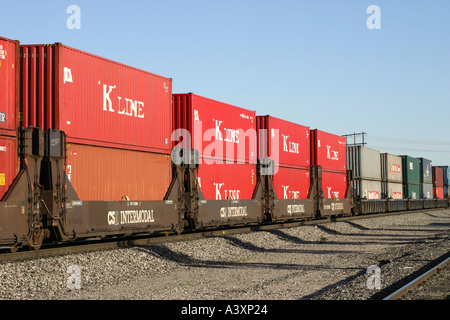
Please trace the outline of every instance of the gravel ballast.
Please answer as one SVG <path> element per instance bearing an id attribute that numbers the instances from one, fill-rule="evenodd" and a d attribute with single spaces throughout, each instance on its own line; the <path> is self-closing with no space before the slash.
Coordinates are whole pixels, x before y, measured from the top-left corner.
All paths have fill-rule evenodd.
<path id="1" fill-rule="evenodd" d="M 140 299 L 163 300 L 214 300 L 218 299 L 235 300 L 284 300 L 301 299 L 366 300 L 437 258 L 447 253 L 450 246 L 450 210 L 436 210 L 383 217 L 371 216 L 370 218 L 277 230 L 267 231 L 159 245 L 79 254 L 20 262 L 0 263 L 0 299 L 109 299 L 136 300 Z M 369 266 L 373 272 L 367 273 Z"/>

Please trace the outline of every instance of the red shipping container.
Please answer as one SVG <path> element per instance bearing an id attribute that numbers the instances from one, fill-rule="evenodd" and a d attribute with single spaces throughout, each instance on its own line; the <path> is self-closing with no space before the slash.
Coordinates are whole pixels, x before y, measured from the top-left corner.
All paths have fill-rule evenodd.
<path id="1" fill-rule="evenodd" d="M 278 199 L 304 199 L 308 198 L 309 194 L 310 184 L 310 169 L 297 169 L 293 168 L 279 167 L 273 179 L 274 187 L 276 194 Z"/>
<path id="2" fill-rule="evenodd" d="M 172 165 L 170 155 L 155 153 L 118 149 L 77 144 L 68 144 L 66 173 L 81 201 L 119 201 L 126 196 L 132 201 L 163 200 L 172 179 Z"/>
<path id="3" fill-rule="evenodd" d="M 347 187 L 347 178 L 346 173 L 333 172 L 327 171 L 322 171 L 322 187 L 324 198 L 328 199 L 335 198 L 345 198 Z"/>
<path id="4" fill-rule="evenodd" d="M 274 160 L 276 166 L 292 167 L 310 169 L 310 148 L 309 127 L 304 126 L 267 115 L 265 116 L 257 116 L 258 150 L 258 157 L 263 158 L 268 157 Z M 261 132 L 261 129 L 266 130 Z"/>
<path id="5" fill-rule="evenodd" d="M 20 80 L 20 46 L 19 41 L 15 41 L 0 37 L 0 130 L 3 134 L 16 136 L 16 132 L 18 124 L 18 115 L 20 103 Z"/>
<path id="6" fill-rule="evenodd" d="M 204 162 L 199 165 L 197 180 L 206 200 L 225 200 L 230 199 L 239 200 L 252 199 L 257 180 L 256 173 L 256 166 L 252 164 L 221 163 L 223 164 L 216 163 L 208 164 Z"/>
<path id="7" fill-rule="evenodd" d="M 255 164 L 257 159 L 256 112 L 193 94 L 193 93 L 185 94 L 173 94 L 173 127 L 176 129 L 184 129 L 188 131 L 190 135 L 190 147 L 198 150 L 201 158 L 215 159 L 219 160 Z M 173 145 L 176 146 L 181 145 L 176 136 Z M 187 146 L 181 143 L 182 147 Z"/>
<path id="8" fill-rule="evenodd" d="M 310 131 L 311 137 L 311 165 L 321 165 L 323 170 L 341 172 L 346 172 L 346 164 L 347 160 L 346 149 L 346 139 L 343 137 L 325 132 L 316 129 Z"/>
<path id="9" fill-rule="evenodd" d="M 444 197 L 444 188 L 442 187 L 433 187 L 433 192 L 435 197 L 439 199 L 443 199 Z"/>
<path id="10" fill-rule="evenodd" d="M 60 129 L 67 134 L 69 142 L 163 153 L 170 153 L 171 148 L 170 137 L 172 130 L 172 111 L 171 102 L 172 80 L 57 43 L 53 45 L 21 45 L 22 91 L 23 108 L 21 109 L 24 127 L 35 126 L 44 129 Z"/>
<path id="11" fill-rule="evenodd" d="M 444 185 L 444 177 L 443 168 L 433 166 L 432 169 L 432 173 L 433 185 L 439 187 L 443 187 Z"/>
<path id="12" fill-rule="evenodd" d="M 0 200 L 2 199 L 17 175 L 19 171 L 19 162 L 17 146 L 17 139 L 14 137 L 0 136 Z"/>

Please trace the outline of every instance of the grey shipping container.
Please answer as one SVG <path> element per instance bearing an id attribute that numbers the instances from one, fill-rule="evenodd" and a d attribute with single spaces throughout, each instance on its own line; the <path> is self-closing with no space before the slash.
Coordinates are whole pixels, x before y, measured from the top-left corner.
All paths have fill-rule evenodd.
<path id="1" fill-rule="evenodd" d="M 419 162 L 420 174 L 420 183 L 432 183 L 432 161 L 424 158 L 418 158 Z"/>
<path id="2" fill-rule="evenodd" d="M 423 199 L 432 199 L 434 198 L 433 193 L 433 185 L 430 183 L 421 183 L 420 186 L 420 197 Z"/>
<path id="3" fill-rule="evenodd" d="M 351 146 L 347 148 L 347 166 L 348 170 L 352 170 L 353 179 L 358 179 L 381 180 L 380 152 L 380 151 L 361 146 Z"/>
<path id="4" fill-rule="evenodd" d="M 353 194 L 358 198 L 363 199 L 374 200 L 381 199 L 381 181 L 369 180 L 362 179 L 358 179 L 352 181 Z"/>
<path id="5" fill-rule="evenodd" d="M 381 159 L 381 177 L 382 181 L 397 182 L 402 183 L 403 179 L 402 170 L 402 157 L 393 155 L 387 153 L 383 153 L 380 155 Z"/>
<path id="6" fill-rule="evenodd" d="M 382 198 L 395 199 L 403 199 L 403 187 L 402 183 L 388 182 L 385 181 L 381 183 L 382 189 Z"/>

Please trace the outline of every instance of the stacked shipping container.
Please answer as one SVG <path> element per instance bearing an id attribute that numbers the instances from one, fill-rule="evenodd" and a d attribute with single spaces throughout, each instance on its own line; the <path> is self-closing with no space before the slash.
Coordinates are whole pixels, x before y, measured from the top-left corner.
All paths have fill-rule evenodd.
<path id="1" fill-rule="evenodd" d="M 403 188 L 402 181 L 403 183 L 402 170 L 402 158 L 398 156 L 392 155 L 384 152 L 381 156 L 381 176 L 382 198 L 395 199 L 403 199 Z"/>
<path id="2" fill-rule="evenodd" d="M 433 198 L 433 194 L 432 171 L 432 161 L 424 158 L 418 158 L 419 162 L 420 172 L 420 198 L 425 199 L 431 199 Z"/>
<path id="3" fill-rule="evenodd" d="M 353 181 L 352 182 L 353 190 L 354 194 L 357 198 L 371 200 L 376 200 L 381 199 L 381 160 L 380 153 L 379 151 L 362 146 L 351 146 L 347 148 L 347 165 L 349 170 L 352 170 Z"/>
<path id="4" fill-rule="evenodd" d="M 169 156 L 171 149 L 170 137 L 172 130 L 172 116 L 171 97 L 172 83 L 170 79 L 137 69 L 75 49 L 57 43 L 53 45 L 22 45 L 20 49 L 21 53 L 21 126 L 36 126 L 44 129 L 59 129 L 67 133 L 67 141 L 71 144 L 67 161 L 67 170 L 73 186 L 81 200 L 120 200 L 124 196 L 128 196 L 130 200 L 161 200 L 170 183 L 172 175 Z M 137 172 L 135 166 L 146 163 L 140 166 L 141 174 Z M 155 177 L 159 177 L 159 182 L 154 186 Z M 124 190 L 124 184 L 134 186 Z"/>
<path id="5" fill-rule="evenodd" d="M 419 159 L 404 155 L 403 154 L 402 159 L 403 173 L 403 177 L 404 197 L 408 199 L 420 199 L 420 178 Z"/>
<path id="6" fill-rule="evenodd" d="M 433 193 L 436 199 L 443 199 L 444 197 L 444 172 L 443 168 L 439 167 L 434 167 L 434 165 L 432 169 L 433 189 Z"/>
<path id="7" fill-rule="evenodd" d="M 325 199 L 340 198 L 345 198 L 347 189 L 347 177 L 346 173 L 347 169 L 346 139 L 343 137 L 339 136 L 315 129 L 310 131 L 311 155 L 311 165 L 320 165 L 322 168 L 322 191 L 323 189 Z"/>
<path id="8" fill-rule="evenodd" d="M 0 200 L 3 198 L 16 176 L 19 170 L 17 130 L 18 122 L 18 115 L 20 99 L 19 76 L 20 78 L 20 61 L 19 57 L 20 43 L 16 41 L 0 37 Z"/>
<path id="9" fill-rule="evenodd" d="M 174 136 L 174 146 L 196 149 L 199 153 L 199 160 L 198 181 L 206 200 L 247 199 L 251 199 L 256 185 L 256 153 L 257 149 L 256 132 L 256 112 L 252 111 L 190 93 L 173 94 L 173 125 L 175 129 L 186 129 Z M 189 142 L 187 139 L 189 133 Z"/>
<path id="10" fill-rule="evenodd" d="M 450 166 L 438 166 L 443 169 L 443 189 L 444 197 L 448 197 L 449 184 L 450 180 Z"/>
<path id="11" fill-rule="evenodd" d="M 310 182 L 310 152 L 309 127 L 304 126 L 270 116 L 257 116 L 258 150 L 258 159 L 271 158 L 274 162 L 275 167 L 274 182 L 274 186 L 276 194 L 279 199 L 305 199 L 309 196 Z"/>

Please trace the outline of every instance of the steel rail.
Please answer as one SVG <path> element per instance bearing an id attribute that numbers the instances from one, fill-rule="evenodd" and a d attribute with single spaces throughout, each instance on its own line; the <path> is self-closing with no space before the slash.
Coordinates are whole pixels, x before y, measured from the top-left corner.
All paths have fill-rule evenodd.
<path id="1" fill-rule="evenodd" d="M 383 299 L 384 300 L 398 300 L 404 296 L 410 291 L 415 288 L 422 283 L 426 281 L 431 277 L 437 273 L 443 268 L 447 266 L 450 262 L 450 257 L 445 260 L 436 266 L 424 273 L 420 276 L 413 280 L 394 292 Z"/>

